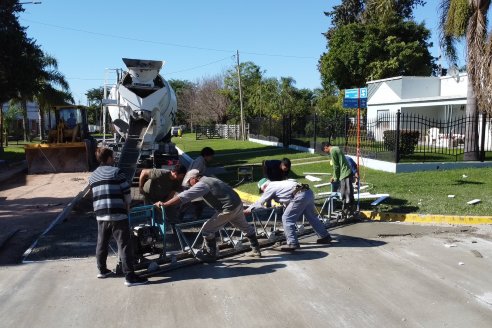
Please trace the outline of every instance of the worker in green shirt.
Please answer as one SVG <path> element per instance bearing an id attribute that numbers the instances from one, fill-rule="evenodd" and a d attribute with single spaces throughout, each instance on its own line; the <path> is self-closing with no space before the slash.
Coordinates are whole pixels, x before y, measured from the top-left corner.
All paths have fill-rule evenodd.
<path id="1" fill-rule="evenodd" d="M 338 146 L 332 146 L 330 142 L 324 142 L 323 145 L 323 152 L 330 154 L 333 167 L 333 175 L 331 179 L 332 182 L 339 182 L 340 188 L 341 198 L 344 204 L 343 208 L 346 215 L 354 215 L 354 190 L 353 186 L 354 178 L 351 167 L 345 156 Z"/>

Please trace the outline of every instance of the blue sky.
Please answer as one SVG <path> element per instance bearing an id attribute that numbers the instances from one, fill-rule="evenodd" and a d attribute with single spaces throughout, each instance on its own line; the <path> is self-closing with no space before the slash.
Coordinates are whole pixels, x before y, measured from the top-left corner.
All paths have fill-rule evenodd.
<path id="1" fill-rule="evenodd" d="M 43 0 L 41 5 L 24 4 L 26 11 L 19 16 L 22 26 L 28 26 L 28 35 L 36 39 L 46 53 L 53 55 L 59 61 L 59 70 L 67 77 L 76 102 L 86 104 L 85 91 L 104 84 L 105 68 L 124 68 L 121 57 L 161 60 L 167 61 L 161 73 L 167 79 L 183 79 L 191 81 L 221 73 L 235 64 L 235 52 L 239 49 L 241 61 L 251 61 L 260 66 L 268 77 L 290 76 L 295 79 L 297 88 L 320 88 L 320 77 L 317 68 L 318 59 L 326 49 L 326 41 L 322 33 L 327 30 L 330 20 L 323 14 L 341 1 L 317 0 L 251 0 L 247 1 L 215 0 L 208 1 L 192 0 L 171 1 L 155 0 L 130 1 L 126 0 L 83 0 L 77 1 Z M 416 21 L 424 21 L 433 34 L 432 40 L 435 45 L 431 50 L 434 56 L 438 56 L 437 41 L 437 0 L 428 0 L 426 7 L 416 10 Z"/>

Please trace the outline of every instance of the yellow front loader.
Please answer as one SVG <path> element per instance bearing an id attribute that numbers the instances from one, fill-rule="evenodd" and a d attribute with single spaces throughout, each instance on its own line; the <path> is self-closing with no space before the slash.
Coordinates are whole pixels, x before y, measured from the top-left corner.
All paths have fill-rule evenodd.
<path id="1" fill-rule="evenodd" d="M 89 135 L 87 121 L 86 108 L 82 106 L 68 105 L 70 106 L 54 106 L 56 127 L 48 132 L 47 143 L 33 144 L 25 145 L 25 151 L 29 174 L 44 173 L 75 172 L 81 172 L 88 171 L 92 168 L 94 161 L 94 155 L 96 144 L 95 140 Z"/>

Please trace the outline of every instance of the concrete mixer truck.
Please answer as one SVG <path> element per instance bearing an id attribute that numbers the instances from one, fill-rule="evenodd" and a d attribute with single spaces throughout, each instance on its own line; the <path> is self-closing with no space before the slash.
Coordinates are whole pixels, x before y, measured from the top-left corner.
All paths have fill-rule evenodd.
<path id="1" fill-rule="evenodd" d="M 109 91 L 105 88 L 106 97 L 103 101 L 109 112 L 113 126 L 121 141 L 121 147 L 118 160 L 118 166 L 123 170 L 130 182 L 133 178 L 138 166 L 148 167 L 152 166 L 157 167 L 170 166 L 176 164 L 179 158 L 174 145 L 170 142 L 171 136 L 171 128 L 175 120 L 177 109 L 177 105 L 175 93 L 169 84 L 159 73 L 163 65 L 163 61 L 122 58 L 128 70 L 117 76 L 117 83 L 111 87 Z"/>

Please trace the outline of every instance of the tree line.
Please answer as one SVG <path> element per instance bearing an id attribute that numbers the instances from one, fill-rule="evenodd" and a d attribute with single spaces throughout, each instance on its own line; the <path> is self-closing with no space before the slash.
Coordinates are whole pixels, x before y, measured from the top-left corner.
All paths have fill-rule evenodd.
<path id="1" fill-rule="evenodd" d="M 8 135 L 9 124 L 4 123 L 4 115 L 8 123 L 18 114 L 22 114 L 23 128 L 23 137 L 26 142 L 31 136 L 28 128 L 27 101 L 35 101 L 39 104 L 40 112 L 39 117 L 40 127 L 44 125 L 44 112 L 54 104 L 64 104 L 68 102 L 73 102 L 68 83 L 62 73 L 58 71 L 58 64 L 56 58 L 44 52 L 34 39 L 28 37 L 25 27 L 21 26 L 18 20 L 18 14 L 24 11 L 18 0 L 1 0 L 0 6 L 0 106 L 9 101 L 13 104 L 6 114 L 0 109 L 0 148 L 3 143 L 4 135 Z M 40 137 L 43 138 L 43 129 L 40 129 Z"/>
<path id="2" fill-rule="evenodd" d="M 329 117 L 342 110 L 343 89 L 347 88 L 364 87 L 367 81 L 404 75 L 423 76 L 440 75 L 437 59 L 430 54 L 430 32 L 424 24 L 415 21 L 414 12 L 416 7 L 425 5 L 425 0 L 342 0 L 340 4 L 325 12 L 328 27 L 324 35 L 326 39 L 326 51 L 319 57 L 318 68 L 322 83 L 321 88 L 313 90 L 298 88 L 293 77 L 269 77 L 261 67 L 251 61 L 240 63 L 239 67 L 231 67 L 220 74 L 193 81 L 175 79 L 169 81 L 176 93 L 178 100 L 178 124 L 194 125 L 216 123 L 238 123 L 240 116 L 238 69 L 241 75 L 244 114 L 246 119 L 254 117 L 267 117 L 278 118 L 316 113 Z M 35 100 L 40 104 L 41 113 L 52 104 L 73 102 L 64 76 L 58 71 L 56 59 L 42 51 L 36 41 L 28 37 L 26 31 L 18 22 L 18 14 L 24 10 L 17 0 L 3 0 L 0 4 L 0 104 L 12 99 L 18 102 L 26 122 L 27 120 L 26 100 Z M 456 64 L 456 41 L 465 40 L 469 81 L 467 115 L 482 112 L 492 113 L 491 98 L 492 39 L 488 30 L 487 19 L 491 0 L 440 0 L 440 47 L 448 59 L 450 65 Z M 98 87 L 87 91 L 86 95 L 94 110 L 89 112 L 89 120 L 95 123 L 100 117 L 102 88 Z M 478 131 L 477 125 L 468 127 L 472 131 Z M 29 132 L 24 129 L 24 139 Z"/>

